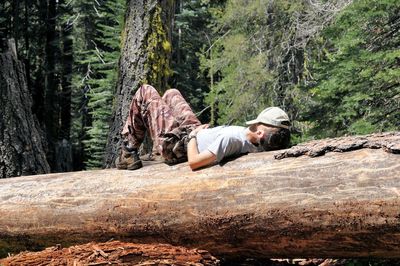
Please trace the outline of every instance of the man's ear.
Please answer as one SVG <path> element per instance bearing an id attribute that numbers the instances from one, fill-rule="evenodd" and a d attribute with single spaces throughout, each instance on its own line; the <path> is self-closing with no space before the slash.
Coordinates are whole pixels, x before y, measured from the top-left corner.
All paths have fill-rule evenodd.
<path id="1" fill-rule="evenodd" d="M 257 129 L 256 133 L 258 137 L 262 137 L 264 135 L 264 131 L 261 129 Z"/>

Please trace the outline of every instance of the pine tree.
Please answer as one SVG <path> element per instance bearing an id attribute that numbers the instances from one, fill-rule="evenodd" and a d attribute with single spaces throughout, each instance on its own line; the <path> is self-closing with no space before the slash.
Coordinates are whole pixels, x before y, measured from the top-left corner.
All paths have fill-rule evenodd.
<path id="1" fill-rule="evenodd" d="M 117 66 L 120 53 L 121 32 L 123 24 L 125 5 L 125 1 L 121 0 L 113 2 L 108 1 L 98 8 L 99 16 L 97 20 L 96 29 L 99 34 L 93 41 L 95 44 L 95 48 L 94 52 L 98 59 L 92 63 L 93 77 L 87 81 L 90 88 L 88 92 L 88 109 L 91 119 L 91 124 L 87 129 L 88 138 L 84 141 L 87 158 L 85 164 L 87 168 L 97 168 L 102 166 L 109 127 L 109 122 L 112 111 L 112 104 L 113 94 L 117 79 Z"/>
<path id="2" fill-rule="evenodd" d="M 207 71 L 212 82 L 207 101 L 213 109 L 213 123 L 222 124 L 242 123 L 256 116 L 260 111 L 268 106 L 279 106 L 287 111 L 292 120 L 296 118 L 299 109 L 295 102 L 300 93 L 298 88 L 307 71 L 307 63 L 304 51 L 310 39 L 318 34 L 321 29 L 333 16 L 336 12 L 345 6 L 347 1 L 335 1 L 335 4 L 316 1 L 312 3 L 305 1 L 259 1 L 229 0 L 221 16 L 217 20 L 215 29 L 218 35 L 208 50 L 210 55 L 202 62 L 203 69 Z"/>
<path id="3" fill-rule="evenodd" d="M 204 101 L 205 96 L 209 90 L 207 75 L 202 72 L 200 68 L 201 58 L 205 56 L 206 52 L 214 37 L 211 27 L 214 21 L 213 14 L 220 12 L 225 1 L 177 1 L 176 10 L 172 35 L 173 39 L 172 44 L 173 48 L 172 57 L 172 63 L 173 75 L 170 80 L 171 86 L 180 90 L 184 97 L 191 105 L 194 111 L 199 111 L 199 119 L 205 122 L 209 122 L 209 109 Z"/>
<path id="4" fill-rule="evenodd" d="M 217 117 L 213 117 L 212 123 L 221 124 L 230 124 L 241 123 L 253 117 L 266 106 L 280 106 L 287 110 L 291 103 L 290 90 L 296 85 L 298 76 L 302 69 L 302 59 L 298 48 L 293 45 L 296 32 L 295 26 L 293 21 L 298 14 L 304 13 L 305 7 L 301 0 L 292 3 L 280 1 L 251 1 L 247 4 L 242 0 L 232 0 L 227 2 L 227 6 L 218 21 L 216 29 L 219 34 L 210 47 L 208 60 L 203 60 L 203 67 L 209 71 L 209 75 L 213 77 L 213 83 L 207 101 L 217 112 Z"/>
<path id="5" fill-rule="evenodd" d="M 78 170 L 85 169 L 84 161 L 87 160 L 87 155 L 83 141 L 87 138 L 87 128 L 91 123 L 88 111 L 88 94 L 90 90 L 89 80 L 93 77 L 93 71 L 92 66 L 93 62 L 98 60 L 97 56 L 93 53 L 94 49 L 94 42 L 96 34 L 95 27 L 95 23 L 97 16 L 95 6 L 96 2 L 89 0 L 75 0 L 71 2 L 72 8 L 71 16 L 67 19 L 73 29 L 73 55 L 74 59 L 71 89 L 71 108 L 72 122 L 71 137 L 73 148 L 74 168 Z"/>
<path id="6" fill-rule="evenodd" d="M 125 7 L 125 1 L 102 1 L 76 0 L 72 2 L 74 16 L 68 17 L 73 28 L 74 44 L 73 43 L 74 59 L 72 82 L 72 134 L 75 162 L 75 168 L 79 169 L 98 168 L 102 165 L 112 107 L 112 100 L 117 74 L 116 68 L 120 53 L 120 39 Z"/>
<path id="7" fill-rule="evenodd" d="M 400 126 L 400 53 L 399 49 L 400 41 L 400 2 L 391 0 L 379 1 L 360 0 L 355 2 L 342 12 L 329 27 L 325 29 L 321 37 L 313 42 L 314 49 L 310 51 L 313 59 L 310 69 L 313 79 L 310 79 L 305 87 L 310 96 L 303 118 L 312 122 L 312 129 L 307 133 L 321 137 L 342 135 L 347 133 L 354 134 L 364 134 L 378 131 L 391 130 L 398 130 Z"/>

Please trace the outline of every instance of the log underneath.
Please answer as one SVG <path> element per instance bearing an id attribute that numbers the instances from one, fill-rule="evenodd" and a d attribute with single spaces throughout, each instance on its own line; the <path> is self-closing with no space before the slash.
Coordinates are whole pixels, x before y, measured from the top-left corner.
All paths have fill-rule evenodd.
<path id="1" fill-rule="evenodd" d="M 117 241 L 102 243 L 92 243 L 66 248 L 62 248 L 58 246 L 47 248 L 43 251 L 39 252 L 24 252 L 17 255 L 0 260 L 0 265 L 7 266 L 55 265 L 53 266 L 70 265 L 138 265 L 154 266 L 158 265 L 169 266 L 173 265 L 178 266 L 188 265 L 205 266 L 219 265 L 219 261 L 208 252 L 204 250 L 189 249 L 181 247 L 164 244 L 140 244 L 126 243 Z"/>
<path id="2" fill-rule="evenodd" d="M 114 169 L 23 177 L 0 180 L 0 248 L 3 254 L 25 249 L 39 249 L 57 244 L 65 246 L 92 241 L 106 241 L 111 238 L 141 243 L 158 242 L 205 249 L 218 256 L 263 258 L 270 257 L 375 257 L 400 258 L 400 156 L 380 149 L 362 149 L 341 153 L 331 153 L 315 158 L 304 156 L 279 160 L 273 158 L 279 152 L 270 152 L 248 155 L 222 165 L 192 172 L 185 163 L 171 167 L 163 164 L 154 165 L 135 171 L 119 171 Z"/>

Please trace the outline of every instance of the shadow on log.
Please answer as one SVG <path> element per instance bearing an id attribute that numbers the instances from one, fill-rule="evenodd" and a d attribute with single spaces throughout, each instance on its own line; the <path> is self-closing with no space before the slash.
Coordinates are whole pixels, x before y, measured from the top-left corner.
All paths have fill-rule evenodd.
<path id="1" fill-rule="evenodd" d="M 90 241 L 106 241 L 112 238 L 136 243 L 166 243 L 209 250 L 214 256 L 263 258 L 280 257 L 373 257 L 400 258 L 400 155 L 386 152 L 382 149 L 360 149 L 353 151 L 338 153 L 332 152 L 317 158 L 304 156 L 279 160 L 273 159 L 280 151 L 246 155 L 226 164 L 192 172 L 186 163 L 170 167 L 163 164 L 148 166 L 135 171 L 123 171 L 114 169 L 22 177 L 0 181 L 0 249 L 3 255 L 25 249 L 40 249 L 57 244 L 68 245 Z M 400 140 L 399 133 L 392 133 L 390 142 L 396 143 Z"/>

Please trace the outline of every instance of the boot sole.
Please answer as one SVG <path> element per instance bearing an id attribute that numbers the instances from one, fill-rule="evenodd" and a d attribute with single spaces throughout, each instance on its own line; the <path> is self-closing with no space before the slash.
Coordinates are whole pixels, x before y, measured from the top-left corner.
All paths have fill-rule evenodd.
<path id="1" fill-rule="evenodd" d="M 127 168 L 127 165 L 125 164 L 120 163 L 120 159 L 119 156 L 118 156 L 115 161 L 115 166 L 116 164 L 117 169 L 124 170 L 128 169 Z"/>
<path id="2" fill-rule="evenodd" d="M 138 161 L 134 163 L 133 164 L 126 167 L 127 170 L 135 170 L 143 167 L 142 161 Z"/>

